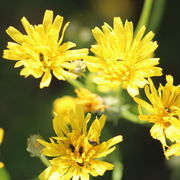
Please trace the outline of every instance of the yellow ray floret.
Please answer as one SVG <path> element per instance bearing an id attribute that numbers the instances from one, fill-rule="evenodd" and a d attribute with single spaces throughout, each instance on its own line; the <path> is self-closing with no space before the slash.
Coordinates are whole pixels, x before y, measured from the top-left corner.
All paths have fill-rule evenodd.
<path id="1" fill-rule="evenodd" d="M 157 91 L 151 79 L 149 79 L 149 85 L 145 85 L 145 91 L 146 95 L 150 102 L 150 103 L 136 97 L 134 99 L 139 105 L 139 113 L 140 113 L 139 117 L 141 120 L 145 120 L 154 123 L 150 131 L 151 134 L 154 139 L 158 139 L 162 144 L 164 150 L 170 146 L 167 143 L 167 139 L 173 143 L 177 143 L 177 145 L 172 145 L 166 153 L 165 152 L 166 157 L 167 157 L 174 154 L 171 152 L 175 152 L 176 156 L 179 152 L 174 151 L 177 150 L 179 146 L 180 138 L 180 85 L 176 86 L 173 85 L 173 77 L 167 74 L 166 78 L 167 82 L 165 86 L 160 85 Z M 146 113 L 142 110 L 146 108 Z"/>
<path id="2" fill-rule="evenodd" d="M 133 26 L 132 22 L 126 21 L 124 25 L 119 17 L 114 17 L 114 25 L 112 29 L 108 24 L 104 23 L 102 27 L 102 31 L 96 27 L 92 30 L 92 32 L 97 43 L 96 45 L 92 45 L 91 51 L 93 52 L 95 56 L 88 56 L 86 59 L 85 57 L 87 66 L 91 72 L 96 72 L 97 74 L 95 78 L 94 77 L 94 82 L 101 85 L 114 88 L 120 85 L 128 91 L 131 96 L 136 96 L 139 92 L 138 88 L 143 88 L 147 82 L 146 78 L 154 76 L 161 76 L 161 68 L 155 66 L 159 64 L 159 58 L 153 58 L 153 54 L 158 46 L 156 42 L 152 41 L 154 34 L 153 32 L 150 32 L 144 36 L 145 31 L 145 27 L 144 25 L 134 37 L 133 30 Z"/>
<path id="3" fill-rule="evenodd" d="M 69 113 L 75 109 L 76 103 L 76 99 L 74 97 L 68 96 L 64 96 L 59 98 L 58 98 L 54 100 L 53 105 L 53 111 L 52 109 L 53 113 L 54 113 L 61 118 L 63 118 L 66 123 L 70 123 L 69 119 L 68 116 L 69 118 Z"/>
<path id="4" fill-rule="evenodd" d="M 45 147 L 42 153 L 47 156 L 55 157 L 50 161 L 51 165 L 40 174 L 39 178 L 42 180 L 67 180 L 74 179 L 89 180 L 89 175 L 96 176 L 100 175 L 102 176 L 106 170 L 113 170 L 113 165 L 107 162 L 97 159 L 106 156 L 115 150 L 114 145 L 122 141 L 122 136 L 119 135 L 101 143 L 99 139 L 103 126 L 104 126 L 106 117 L 103 114 L 99 119 L 96 118 L 87 132 L 87 124 L 91 118 L 89 113 L 85 118 L 84 115 L 83 108 L 78 104 L 75 109 L 69 115 L 69 120 L 65 122 L 60 116 L 56 116 L 53 121 L 54 130 L 58 136 L 50 138 L 50 143 L 42 140 L 39 140 L 40 143 L 45 146 Z M 71 122 L 67 124 L 68 121 Z"/>
<path id="5" fill-rule="evenodd" d="M 4 134 L 4 129 L 2 128 L 0 128 L 0 145 L 2 143 Z"/>
<path id="6" fill-rule="evenodd" d="M 76 101 L 77 103 L 82 105 L 84 107 L 84 111 L 87 112 L 96 112 L 100 111 L 103 112 L 107 109 L 107 105 L 105 105 L 105 102 L 104 102 L 102 97 L 84 88 L 78 88 L 80 89 L 75 89 L 75 91 L 77 95 Z"/>
<path id="7" fill-rule="evenodd" d="M 180 142 L 172 145 L 166 150 L 165 155 L 168 160 L 169 156 L 173 156 L 172 155 L 176 156 L 180 156 Z"/>
<path id="8" fill-rule="evenodd" d="M 11 26 L 6 30 L 7 34 L 16 42 L 8 42 L 7 48 L 9 49 L 4 50 L 3 58 L 18 61 L 14 66 L 17 67 L 24 66 L 20 73 L 20 75 L 27 77 L 30 75 L 34 76 L 36 78 L 42 77 L 40 84 L 40 88 L 48 87 L 51 81 L 52 77 L 52 73 L 57 79 L 62 80 L 69 78 L 75 79 L 78 75 L 72 70 L 76 69 L 76 64 L 72 61 L 83 59 L 87 55 L 88 51 L 87 49 L 70 50 L 71 48 L 76 46 L 76 44 L 71 42 L 62 43 L 64 36 L 65 31 L 69 24 L 69 22 L 62 28 L 63 18 L 64 17 L 57 15 L 53 21 L 53 11 L 49 10 L 46 10 L 44 16 L 42 24 L 32 26 L 24 16 L 21 20 L 22 24 L 27 34 L 25 35 L 18 31 L 18 30 Z M 62 32 L 60 36 L 60 31 Z"/>
<path id="9" fill-rule="evenodd" d="M 0 145 L 2 143 L 4 134 L 4 129 L 2 128 L 0 128 Z M 0 161 L 0 168 L 3 168 L 4 167 L 4 163 Z"/>
<path id="10" fill-rule="evenodd" d="M 85 112 L 103 112 L 108 108 L 104 101 L 102 97 L 84 88 L 77 88 L 79 89 L 75 89 L 77 96 L 76 98 L 71 96 L 65 96 L 55 99 L 53 103 L 53 113 L 56 113 L 57 116 L 59 116 L 65 120 L 68 120 L 67 116 L 69 116 L 70 111 L 74 109 L 76 105 L 77 104 L 78 104 L 82 105 Z"/>

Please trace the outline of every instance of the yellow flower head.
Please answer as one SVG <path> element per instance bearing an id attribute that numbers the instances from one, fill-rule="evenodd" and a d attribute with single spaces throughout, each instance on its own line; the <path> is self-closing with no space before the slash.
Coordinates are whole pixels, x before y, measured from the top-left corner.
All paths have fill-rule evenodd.
<path id="1" fill-rule="evenodd" d="M 158 89 L 159 90 L 156 90 L 153 83 L 151 79 L 149 79 L 149 85 L 145 85 L 145 93 L 150 102 L 150 103 L 147 102 L 136 97 L 134 99 L 139 105 L 139 113 L 140 113 L 139 117 L 141 120 L 145 120 L 154 123 L 150 131 L 151 134 L 154 139 L 158 139 L 162 143 L 164 150 L 166 146 L 167 148 L 167 144 L 166 142 L 168 138 L 171 142 L 176 142 L 180 141 L 180 133 L 179 135 L 180 129 L 180 85 L 176 86 L 173 85 L 173 77 L 167 74 L 166 78 L 167 82 L 165 86 L 160 85 Z M 144 113 L 142 107 L 145 108 L 147 113 Z"/>
<path id="2" fill-rule="evenodd" d="M 4 129 L 2 128 L 0 128 L 0 145 L 2 143 L 4 134 Z M 3 168 L 4 167 L 4 163 L 0 161 L 0 168 Z"/>
<path id="3" fill-rule="evenodd" d="M 104 110 L 108 108 L 107 107 L 104 102 L 102 98 L 103 97 L 101 97 L 96 94 L 95 94 L 84 88 L 78 88 L 80 89 L 75 89 L 75 91 L 77 95 L 76 101 L 77 103 L 82 105 L 84 107 L 84 111 L 87 112 L 93 112 L 102 111 L 100 112 L 106 111 Z"/>
<path id="4" fill-rule="evenodd" d="M 11 26 L 6 30 L 7 34 L 16 42 L 8 42 L 7 48 L 4 52 L 3 58 L 18 61 L 15 65 L 15 67 L 25 66 L 24 67 L 19 74 L 26 77 L 30 75 L 34 76 L 36 78 L 42 77 L 40 84 L 40 88 L 48 87 L 51 81 L 52 77 L 51 71 L 57 79 L 61 80 L 65 80 L 66 78 L 70 78 L 74 79 L 78 77 L 77 73 L 73 73 L 73 69 L 77 67 L 72 61 L 82 59 L 87 55 L 88 51 L 87 49 L 68 50 L 71 48 L 76 46 L 76 44 L 71 42 L 62 43 L 64 37 L 64 33 L 69 23 L 68 21 L 62 29 L 63 17 L 58 15 L 57 15 L 53 21 L 53 11 L 49 10 L 46 10 L 44 16 L 42 24 L 32 26 L 24 16 L 21 20 L 22 24 L 27 34 L 25 35 L 18 31 L 18 30 Z M 59 36 L 61 30 L 62 32 L 61 36 Z"/>
<path id="5" fill-rule="evenodd" d="M 168 160 L 169 156 L 175 155 L 176 156 L 180 156 L 180 142 L 172 145 L 166 150 L 165 155 Z"/>
<path id="6" fill-rule="evenodd" d="M 69 113 L 73 110 L 75 109 L 76 103 L 76 99 L 70 96 L 63 96 L 63 97 L 55 99 L 53 103 L 53 113 L 54 113 L 61 118 L 62 118 L 69 123 Z"/>
<path id="7" fill-rule="evenodd" d="M 135 37 L 133 37 L 133 26 L 132 22 L 126 21 L 124 27 L 119 17 L 114 17 L 114 25 L 112 29 L 106 22 L 102 27 L 102 32 L 99 28 L 95 27 L 92 31 L 93 34 L 97 43 L 96 45 L 92 45 L 91 51 L 95 54 L 95 57 L 89 56 L 85 59 L 88 67 L 91 72 L 97 72 L 96 78 L 93 79 L 95 83 L 110 87 L 116 87 L 120 85 L 128 91 L 131 96 L 136 96 L 139 92 L 138 88 L 143 88 L 148 82 L 146 78 L 154 76 L 161 76 L 161 68 L 155 66 L 159 64 L 159 58 L 152 58 L 154 52 L 158 46 L 157 43 L 152 41 L 154 34 L 153 32 L 149 32 L 148 34 L 143 37 L 146 29 L 144 25 L 139 31 Z"/>
<path id="8" fill-rule="evenodd" d="M 165 154 L 166 158 L 169 159 L 169 156 L 175 155 L 176 156 L 180 156 L 180 121 L 176 121 L 176 120 L 171 123 L 173 124 L 169 126 L 165 131 L 166 136 L 171 142 L 171 146 L 168 147 L 164 154 Z"/>
<path id="9" fill-rule="evenodd" d="M 50 161 L 51 165 L 40 174 L 39 178 L 42 180 L 57 180 L 62 179 L 67 180 L 74 179 L 89 180 L 89 173 L 93 176 L 103 175 L 106 170 L 113 170 L 113 165 L 107 162 L 96 159 L 102 157 L 103 157 L 109 154 L 116 149 L 112 146 L 122 141 L 122 136 L 117 136 L 112 138 L 107 141 L 101 143 L 99 139 L 103 125 L 104 127 L 106 117 L 103 115 L 98 119 L 97 117 L 91 125 L 87 132 L 87 124 L 90 119 L 90 113 L 85 118 L 84 115 L 83 108 L 77 104 L 75 111 L 70 112 L 69 117 L 70 124 L 68 124 L 62 119 L 58 116 L 54 117 L 53 123 L 54 129 L 57 135 L 57 137 L 50 138 L 50 143 L 40 140 L 38 141 L 45 146 L 45 147 L 42 153 L 47 156 L 55 157 Z"/>

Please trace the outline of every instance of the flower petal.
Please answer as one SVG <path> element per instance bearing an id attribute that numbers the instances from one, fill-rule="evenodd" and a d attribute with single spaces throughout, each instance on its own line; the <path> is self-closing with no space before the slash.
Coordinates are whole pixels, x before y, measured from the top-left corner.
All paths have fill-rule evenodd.
<path id="1" fill-rule="evenodd" d="M 52 72 L 49 71 L 45 72 L 41 80 L 40 84 L 40 88 L 48 87 L 51 81 L 52 77 L 51 73 Z"/>

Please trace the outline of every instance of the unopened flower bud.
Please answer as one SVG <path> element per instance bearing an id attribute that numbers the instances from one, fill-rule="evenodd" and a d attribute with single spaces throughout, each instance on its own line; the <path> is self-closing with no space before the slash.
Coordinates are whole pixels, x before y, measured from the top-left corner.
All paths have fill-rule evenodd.
<path id="1" fill-rule="evenodd" d="M 75 66 L 73 70 L 72 71 L 73 73 L 79 76 L 82 76 L 85 71 L 86 67 L 86 64 L 81 60 L 74 60 L 76 61 L 72 61 L 72 64 Z"/>
<path id="2" fill-rule="evenodd" d="M 27 148 L 26 150 L 32 154 L 30 155 L 34 157 L 36 156 L 40 156 L 41 154 L 41 152 L 44 147 L 44 146 L 37 141 L 37 139 L 44 139 L 39 135 L 33 134 L 35 135 L 31 135 L 27 140 Z"/>

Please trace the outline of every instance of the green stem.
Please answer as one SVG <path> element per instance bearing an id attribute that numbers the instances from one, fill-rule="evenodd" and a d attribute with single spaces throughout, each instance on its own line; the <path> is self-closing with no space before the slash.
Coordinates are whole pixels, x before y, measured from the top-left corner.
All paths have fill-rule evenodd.
<path id="1" fill-rule="evenodd" d="M 72 85 L 73 87 L 78 88 L 84 87 L 84 85 L 78 81 L 74 79 L 66 79 L 68 83 Z"/>
<path id="2" fill-rule="evenodd" d="M 149 24 L 148 29 L 153 30 L 155 33 L 158 30 L 160 23 L 162 19 L 164 10 L 165 10 L 166 0 L 156 0 L 154 3 L 152 11 L 151 17 L 149 21 Z"/>
<path id="3" fill-rule="evenodd" d="M 121 155 L 121 151 L 119 147 L 119 143 L 118 145 L 117 143 L 115 151 L 111 152 L 113 153 L 107 157 L 106 156 L 106 160 L 109 160 L 114 166 L 114 167 L 112 174 L 112 178 L 110 179 L 115 180 L 120 180 L 122 179 L 123 171 L 123 167 Z M 109 139 L 111 136 L 110 128 L 107 128 L 107 127 L 103 129 L 104 135 L 105 135 L 105 139 Z"/>
<path id="4" fill-rule="evenodd" d="M 7 168 L 0 168 L 0 179 L 5 180 L 11 180 L 11 179 L 10 175 L 6 169 Z"/>
<path id="5" fill-rule="evenodd" d="M 45 156 L 41 154 L 39 157 L 43 164 L 47 167 L 51 166 L 50 165 L 50 162 L 49 161 Z"/>
<path id="6" fill-rule="evenodd" d="M 95 83 L 93 81 L 93 76 L 92 78 L 93 74 L 92 73 L 88 73 L 86 76 L 85 84 L 86 88 L 92 92 L 96 93 L 97 89 Z"/>
<path id="7" fill-rule="evenodd" d="M 150 15 L 153 2 L 153 0 L 145 0 L 144 3 L 141 15 L 140 14 L 140 18 L 137 25 L 135 31 L 135 33 L 136 35 L 139 30 L 143 25 L 147 26 L 149 18 Z M 160 0 L 155 0 L 158 1 Z"/>
<path id="8" fill-rule="evenodd" d="M 114 169 L 112 173 L 112 180 L 121 180 L 122 179 L 123 171 L 123 164 L 119 161 L 115 160 L 113 161 L 114 165 Z M 116 160 L 118 156 L 116 156 L 115 158 Z"/>
<path id="9" fill-rule="evenodd" d="M 144 124 L 147 122 L 140 120 L 139 121 L 138 115 L 137 115 L 133 113 L 128 110 L 125 110 L 121 112 L 121 117 L 132 122 L 140 124 Z"/>

